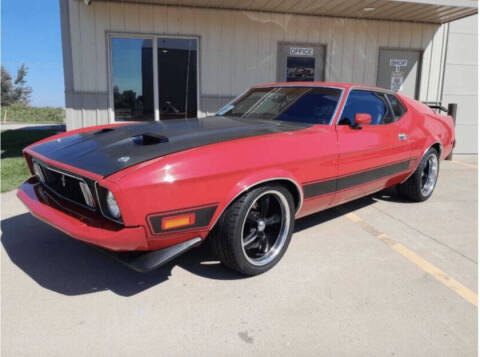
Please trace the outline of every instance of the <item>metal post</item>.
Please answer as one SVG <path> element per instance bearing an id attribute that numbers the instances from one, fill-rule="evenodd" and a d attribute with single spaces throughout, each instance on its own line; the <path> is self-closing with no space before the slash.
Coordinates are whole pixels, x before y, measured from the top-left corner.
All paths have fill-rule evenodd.
<path id="1" fill-rule="evenodd" d="M 456 103 L 449 103 L 448 106 L 448 110 L 447 114 L 452 117 L 454 122 L 454 127 L 456 124 L 457 105 Z M 453 158 L 453 149 L 452 147 L 452 151 L 446 158 L 446 160 L 452 160 Z"/>

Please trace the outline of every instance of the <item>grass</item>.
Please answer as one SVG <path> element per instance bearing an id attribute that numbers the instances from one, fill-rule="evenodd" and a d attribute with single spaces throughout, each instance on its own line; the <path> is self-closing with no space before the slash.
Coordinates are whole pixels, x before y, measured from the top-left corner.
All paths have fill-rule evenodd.
<path id="1" fill-rule="evenodd" d="M 9 130 L 1 132 L 1 157 L 0 162 L 1 178 L 0 191 L 4 192 L 16 189 L 20 186 L 22 182 L 30 176 L 29 170 L 22 153 L 23 148 L 37 141 L 55 134 L 58 132 L 50 130 Z"/>
<path id="2" fill-rule="evenodd" d="M 6 122 L 30 123 L 39 124 L 63 124 L 64 122 L 65 112 L 63 108 L 39 107 L 33 107 L 20 104 L 13 104 L 8 107 L 1 107 L 1 115 L 0 120 L 3 122 L 5 118 L 5 110 L 7 113 Z"/>

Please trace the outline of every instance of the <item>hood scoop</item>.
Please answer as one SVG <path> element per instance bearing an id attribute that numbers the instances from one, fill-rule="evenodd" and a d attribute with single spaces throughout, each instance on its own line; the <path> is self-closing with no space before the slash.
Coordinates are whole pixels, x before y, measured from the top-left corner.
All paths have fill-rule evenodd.
<path id="1" fill-rule="evenodd" d="M 165 143 L 169 141 L 168 137 L 165 136 L 157 133 L 153 133 L 149 132 L 150 133 L 145 133 L 138 135 L 132 137 L 134 143 L 138 145 L 142 145 L 144 146 L 149 145 L 153 145 L 161 143 Z"/>

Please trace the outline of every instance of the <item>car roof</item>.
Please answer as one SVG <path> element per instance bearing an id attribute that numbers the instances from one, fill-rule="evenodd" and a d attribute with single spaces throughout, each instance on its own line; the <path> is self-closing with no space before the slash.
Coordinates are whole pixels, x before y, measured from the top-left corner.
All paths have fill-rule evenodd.
<path id="1" fill-rule="evenodd" d="M 253 87 L 255 88 L 276 87 L 288 87 L 290 86 L 294 87 L 298 86 L 307 87 L 333 87 L 347 89 L 354 87 L 357 88 L 361 88 L 370 89 L 387 92 L 391 92 L 389 90 L 371 85 L 356 83 L 332 82 L 327 82 L 316 81 L 312 82 L 275 82 L 259 84 Z"/>

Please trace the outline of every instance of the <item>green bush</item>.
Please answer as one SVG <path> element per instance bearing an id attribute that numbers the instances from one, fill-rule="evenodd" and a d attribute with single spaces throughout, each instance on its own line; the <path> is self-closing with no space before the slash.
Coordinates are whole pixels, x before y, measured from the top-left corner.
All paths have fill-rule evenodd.
<path id="1" fill-rule="evenodd" d="M 7 111 L 7 123 L 11 122 L 26 123 L 51 123 L 60 124 L 64 123 L 65 111 L 63 108 L 40 107 L 36 107 L 26 106 L 22 104 L 13 104 L 7 107 L 2 107 L 0 120 L 3 122 L 5 117 L 5 111 Z"/>
<path id="2" fill-rule="evenodd" d="M 1 169 L 1 177 L 0 192 L 4 192 L 18 188 L 24 180 L 26 180 L 30 175 L 28 167 L 23 157 L 22 150 L 28 145 L 57 133 L 57 131 L 49 130 L 10 130 L 6 131 L 2 131 L 0 135 L 1 147 L 0 165 Z"/>

